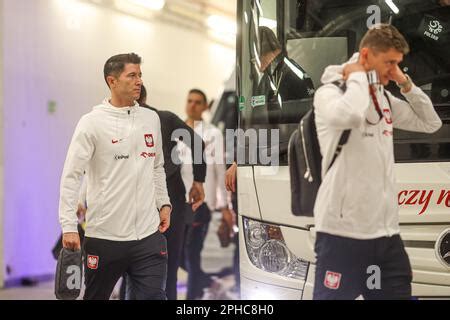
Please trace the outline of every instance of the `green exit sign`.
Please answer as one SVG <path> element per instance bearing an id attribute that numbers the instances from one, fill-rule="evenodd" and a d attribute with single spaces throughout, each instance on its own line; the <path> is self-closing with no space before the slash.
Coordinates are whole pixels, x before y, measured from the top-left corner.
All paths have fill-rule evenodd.
<path id="1" fill-rule="evenodd" d="M 52 100 L 48 102 L 48 113 L 53 114 L 55 113 L 57 109 L 57 105 L 56 101 L 54 101 Z"/>

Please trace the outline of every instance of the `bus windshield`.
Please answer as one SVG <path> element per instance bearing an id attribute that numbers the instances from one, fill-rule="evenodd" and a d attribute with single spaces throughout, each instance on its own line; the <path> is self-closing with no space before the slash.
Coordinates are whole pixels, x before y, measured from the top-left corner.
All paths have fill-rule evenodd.
<path id="1" fill-rule="evenodd" d="M 370 26 L 376 23 L 390 23 L 397 27 L 406 38 L 411 48 L 411 53 L 405 57 L 401 67 L 431 99 L 444 124 L 442 129 L 433 135 L 399 131 L 395 132 L 395 154 L 397 162 L 411 162 L 450 161 L 450 0 L 400 0 L 388 1 L 344 0 L 252 0 L 240 2 L 241 17 L 238 47 L 238 94 L 241 102 L 240 123 L 241 129 L 279 129 L 281 165 L 287 165 L 287 149 L 290 136 L 297 127 L 301 118 L 312 106 L 315 91 L 321 84 L 320 79 L 327 66 L 345 63 L 358 49 L 359 43 Z M 404 99 L 396 85 L 392 83 L 387 89 L 397 97 Z M 260 144 L 259 148 L 271 148 Z"/>

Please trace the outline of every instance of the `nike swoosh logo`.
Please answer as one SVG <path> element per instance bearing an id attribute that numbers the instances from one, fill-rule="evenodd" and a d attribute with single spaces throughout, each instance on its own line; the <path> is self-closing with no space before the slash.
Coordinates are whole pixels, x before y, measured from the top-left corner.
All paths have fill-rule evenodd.
<path id="1" fill-rule="evenodd" d="M 117 140 L 112 140 L 112 144 L 116 144 L 120 141 Z"/>

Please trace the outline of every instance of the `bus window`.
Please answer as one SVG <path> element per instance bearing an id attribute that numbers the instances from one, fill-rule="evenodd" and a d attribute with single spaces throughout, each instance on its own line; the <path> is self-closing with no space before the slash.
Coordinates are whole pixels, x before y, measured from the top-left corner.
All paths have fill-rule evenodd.
<path id="1" fill-rule="evenodd" d="M 397 131 L 395 137 L 395 151 L 397 162 L 450 161 L 450 7 L 447 1 L 399 0 L 394 2 L 400 11 L 396 12 L 384 1 L 350 0 L 278 0 L 270 2 L 278 4 L 265 11 L 259 9 L 259 4 L 264 5 L 268 1 L 245 1 L 240 59 L 241 78 L 240 94 L 248 101 L 246 109 L 241 112 L 240 125 L 242 129 L 279 129 L 280 141 L 281 165 L 287 165 L 286 151 L 289 139 L 305 112 L 311 108 L 314 90 L 321 85 L 320 79 L 326 66 L 340 64 L 346 61 L 357 51 L 361 39 L 367 31 L 372 12 L 368 14 L 368 7 L 375 5 L 379 10 L 378 22 L 393 24 L 404 34 L 411 48 L 411 53 L 406 56 L 401 66 L 411 77 L 430 97 L 444 123 L 443 129 L 432 135 L 428 135 Z M 276 49 L 266 69 L 262 68 L 267 64 L 264 49 L 268 47 Z M 387 89 L 397 97 L 404 99 L 395 84 L 391 84 Z M 259 22 L 269 10 L 271 19 L 263 25 Z M 264 44 L 264 39 L 271 45 Z"/>
<path id="2" fill-rule="evenodd" d="M 228 129 L 236 130 L 238 125 L 238 104 L 235 91 L 225 91 L 222 95 L 220 100 L 217 105 L 214 115 L 213 120 L 212 118 L 211 123 L 218 127 L 222 131 L 225 137 L 227 128 Z"/>
<path id="3" fill-rule="evenodd" d="M 398 130 L 395 134 L 395 153 L 397 162 L 418 162 L 441 161 L 450 161 L 450 8 L 449 3 L 442 1 L 437 1 L 433 3 L 424 1 L 415 1 L 415 5 L 403 8 L 403 12 L 392 22 L 406 37 L 411 47 L 411 53 L 405 57 L 402 67 L 426 93 L 430 96 L 437 111 L 444 123 L 441 130 L 432 135 L 405 132 Z M 402 99 L 396 87 L 391 85 L 388 89 Z"/>

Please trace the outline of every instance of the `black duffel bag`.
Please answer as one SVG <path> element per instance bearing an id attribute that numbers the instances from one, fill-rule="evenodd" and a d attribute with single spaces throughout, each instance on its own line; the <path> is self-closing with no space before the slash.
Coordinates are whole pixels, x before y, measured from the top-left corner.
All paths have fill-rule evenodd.
<path id="1" fill-rule="evenodd" d="M 59 254 L 55 278 L 55 295 L 58 300 L 76 300 L 80 296 L 82 281 L 82 254 L 80 250 L 75 251 L 63 248 Z"/>

